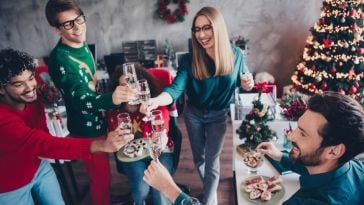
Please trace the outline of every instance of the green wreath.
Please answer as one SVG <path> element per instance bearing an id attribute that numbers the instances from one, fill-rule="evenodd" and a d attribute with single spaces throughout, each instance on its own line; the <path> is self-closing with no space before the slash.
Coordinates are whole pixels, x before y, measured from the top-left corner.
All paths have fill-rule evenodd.
<path id="1" fill-rule="evenodd" d="M 189 3 L 189 0 L 172 0 L 174 1 L 168 0 L 159 0 L 157 4 L 157 8 L 156 13 L 160 19 L 161 19 L 170 24 L 178 22 L 183 22 L 185 19 L 185 15 L 188 14 L 187 3 Z M 172 2 L 178 4 L 178 8 L 174 11 L 172 12 L 168 7 L 168 5 Z"/>

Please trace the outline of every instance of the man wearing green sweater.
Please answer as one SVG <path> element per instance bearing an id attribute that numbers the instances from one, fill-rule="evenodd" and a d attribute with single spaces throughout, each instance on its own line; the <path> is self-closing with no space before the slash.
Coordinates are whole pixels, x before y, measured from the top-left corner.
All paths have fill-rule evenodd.
<path id="1" fill-rule="evenodd" d="M 72 136 L 81 136 L 87 138 L 104 138 L 106 131 L 106 123 L 103 115 L 103 111 L 114 108 L 124 102 L 132 100 L 136 98 L 136 94 L 126 86 L 118 86 L 114 92 L 98 95 L 95 91 L 96 84 L 95 65 L 93 57 L 86 43 L 86 18 L 80 7 L 72 0 L 49 0 L 46 6 L 46 16 L 49 23 L 56 31 L 60 38 L 59 42 L 50 54 L 49 65 L 49 73 L 56 86 L 61 92 L 65 102 L 68 117 L 67 126 Z M 111 179 L 109 163 L 107 154 L 94 154 L 90 160 L 84 160 L 84 164 L 90 176 L 90 181 L 91 197 L 94 205 L 110 205 L 110 185 Z"/>

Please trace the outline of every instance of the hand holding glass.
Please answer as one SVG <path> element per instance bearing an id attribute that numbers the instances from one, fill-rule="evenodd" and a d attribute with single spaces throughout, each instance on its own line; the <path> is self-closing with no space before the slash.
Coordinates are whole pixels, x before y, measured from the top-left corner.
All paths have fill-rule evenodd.
<path id="1" fill-rule="evenodd" d="M 118 125 L 120 129 L 127 130 L 131 131 L 128 133 L 133 133 L 132 130 L 132 124 L 130 116 L 128 113 L 119 113 L 117 116 L 118 121 Z M 124 146 L 128 146 L 130 145 L 129 143 Z"/>
<path id="2" fill-rule="evenodd" d="M 158 158 L 162 152 L 162 135 L 165 134 L 164 121 L 162 114 L 163 113 L 159 110 L 155 110 L 151 112 L 152 119 L 151 121 L 152 129 L 152 133 L 149 137 L 148 135 L 148 144 L 149 152 L 152 158 L 156 160 L 158 160 Z"/>

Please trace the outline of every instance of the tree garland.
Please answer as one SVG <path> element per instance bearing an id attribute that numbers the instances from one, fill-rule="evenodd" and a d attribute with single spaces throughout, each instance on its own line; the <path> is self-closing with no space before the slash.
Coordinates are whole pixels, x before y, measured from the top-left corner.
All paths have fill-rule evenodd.
<path id="1" fill-rule="evenodd" d="M 166 23 L 170 24 L 178 22 L 183 22 L 185 19 L 185 15 L 188 14 L 187 3 L 189 3 L 189 0 L 159 0 L 157 4 L 157 8 L 156 13 L 160 19 L 164 20 Z M 172 12 L 168 7 L 168 6 L 171 2 L 176 3 L 178 4 L 178 8 L 174 11 Z"/>

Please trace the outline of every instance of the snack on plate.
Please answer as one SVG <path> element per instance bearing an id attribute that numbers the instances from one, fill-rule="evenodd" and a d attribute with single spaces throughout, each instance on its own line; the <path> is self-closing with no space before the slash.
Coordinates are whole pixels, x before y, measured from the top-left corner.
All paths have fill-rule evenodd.
<path id="1" fill-rule="evenodd" d="M 134 158 L 136 150 L 135 144 L 134 146 L 133 143 L 129 143 L 125 146 L 124 147 L 123 151 L 124 155 L 125 155 L 130 158 Z"/>
<path id="2" fill-rule="evenodd" d="M 245 181 L 245 192 L 249 193 L 249 198 L 253 200 L 257 199 L 261 199 L 263 201 L 269 201 L 274 193 L 282 189 L 282 187 L 278 184 L 282 181 L 276 176 L 271 177 L 267 180 L 265 180 L 262 176 L 258 176 L 251 179 Z"/>
<path id="3" fill-rule="evenodd" d="M 244 163 L 248 166 L 254 168 L 256 168 L 261 165 L 263 159 L 262 158 L 262 154 L 258 152 L 248 152 L 244 154 L 243 159 Z"/>
<path id="4" fill-rule="evenodd" d="M 261 195 L 261 200 L 265 201 L 269 201 L 271 199 L 272 193 L 268 191 L 264 191 Z"/>
<path id="5" fill-rule="evenodd" d="M 131 158 L 139 157 L 143 155 L 143 149 L 146 148 L 146 142 L 142 139 L 138 139 L 130 142 L 125 146 L 123 150 L 123 154 L 128 157 Z"/>

